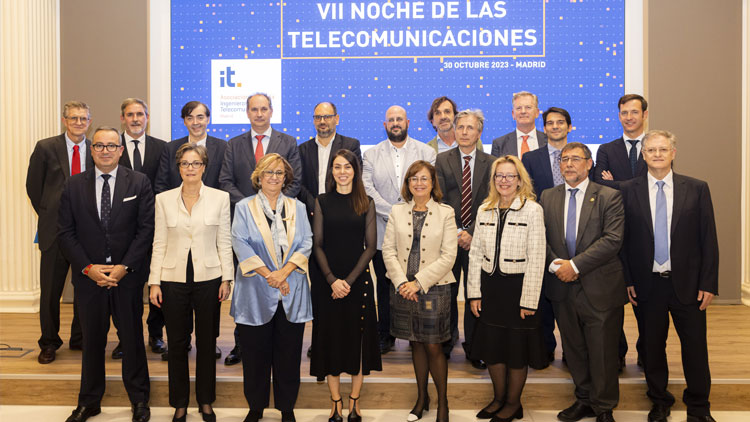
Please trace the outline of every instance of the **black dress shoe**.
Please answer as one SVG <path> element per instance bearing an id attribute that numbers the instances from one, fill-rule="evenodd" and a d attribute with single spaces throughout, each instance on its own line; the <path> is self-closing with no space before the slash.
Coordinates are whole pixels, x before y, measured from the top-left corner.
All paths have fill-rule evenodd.
<path id="1" fill-rule="evenodd" d="M 494 417 L 495 413 L 502 409 L 505 403 L 504 399 L 499 400 L 495 398 L 492 402 L 479 411 L 476 415 L 476 419 L 490 419 Z"/>
<path id="2" fill-rule="evenodd" d="M 241 362 L 241 357 L 240 350 L 239 346 L 235 346 L 228 354 L 225 359 L 224 362 L 225 365 L 230 366 L 235 365 Z"/>
<path id="3" fill-rule="evenodd" d="M 507 417 L 505 417 L 493 416 L 490 422 L 510 422 L 514 420 L 515 419 L 523 419 L 523 408 L 521 405 L 513 414 Z"/>
<path id="4" fill-rule="evenodd" d="M 112 359 L 118 360 L 123 358 L 123 353 L 121 348 L 121 344 L 118 342 L 117 346 L 113 350 L 111 355 Z"/>
<path id="5" fill-rule="evenodd" d="M 217 360 L 221 358 L 222 354 L 222 353 L 221 349 L 217 346 L 215 348 L 215 357 Z"/>
<path id="6" fill-rule="evenodd" d="M 296 422 L 296 419 L 293 411 L 282 411 L 281 414 L 281 421 L 284 422 Z"/>
<path id="7" fill-rule="evenodd" d="M 596 416 L 596 422 L 615 422 L 612 411 L 606 411 Z"/>
<path id="8" fill-rule="evenodd" d="M 216 415 L 212 408 L 210 413 L 204 413 L 202 405 L 199 405 L 199 412 L 202 416 L 203 421 L 206 422 L 216 422 Z"/>
<path id="9" fill-rule="evenodd" d="M 149 422 L 151 414 L 149 406 L 147 402 L 141 402 L 132 405 L 131 408 L 133 413 L 132 422 Z"/>
<path id="10" fill-rule="evenodd" d="M 97 415 L 101 413 L 101 408 L 97 406 L 98 407 L 86 407 L 78 406 L 66 420 L 66 422 L 84 422 L 89 418 L 93 416 Z"/>
<path id="11" fill-rule="evenodd" d="M 166 345 L 162 338 L 157 337 L 149 336 L 148 344 L 151 349 L 152 353 L 164 353 L 167 349 L 166 350 Z"/>
<path id="12" fill-rule="evenodd" d="M 591 407 L 580 402 L 576 401 L 575 403 L 568 408 L 558 413 L 557 418 L 564 422 L 576 422 L 584 418 L 591 417 L 595 417 L 596 415 Z"/>
<path id="13" fill-rule="evenodd" d="M 243 422 L 257 422 L 261 419 L 263 418 L 263 411 L 256 411 L 250 410 L 247 415 Z"/>
<path id="14" fill-rule="evenodd" d="M 161 360 L 164 361 L 168 361 L 168 350 L 165 350 L 161 355 Z"/>
<path id="15" fill-rule="evenodd" d="M 309 347 L 308 348 L 306 354 L 308 358 L 311 358 L 312 354 L 312 346 L 311 346 Z"/>
<path id="16" fill-rule="evenodd" d="M 716 422 L 714 418 L 711 415 L 697 416 L 692 415 L 688 414 L 687 417 L 687 422 Z"/>
<path id="17" fill-rule="evenodd" d="M 487 368 L 487 367 L 484 361 L 476 359 L 470 359 L 471 366 L 475 368 L 476 369 L 482 370 Z"/>
<path id="18" fill-rule="evenodd" d="M 667 422 L 667 418 L 671 412 L 670 408 L 659 404 L 654 404 L 648 414 L 648 422 Z"/>
<path id="19" fill-rule="evenodd" d="M 56 350 L 53 348 L 46 348 L 42 349 L 38 356 L 38 363 L 43 364 L 48 364 L 54 361 L 56 357 Z"/>

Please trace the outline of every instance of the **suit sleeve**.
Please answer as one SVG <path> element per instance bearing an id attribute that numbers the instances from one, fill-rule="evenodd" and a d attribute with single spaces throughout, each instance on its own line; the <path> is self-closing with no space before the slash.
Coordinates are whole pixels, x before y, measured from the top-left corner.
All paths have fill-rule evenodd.
<path id="1" fill-rule="evenodd" d="M 171 160 L 170 153 L 170 148 L 166 145 L 162 150 L 159 160 L 159 164 L 154 185 L 154 191 L 155 195 L 170 189 L 169 182 L 171 167 L 175 163 Z"/>
<path id="2" fill-rule="evenodd" d="M 364 156 L 362 179 L 367 195 L 371 197 L 375 203 L 376 212 L 380 216 L 387 218 L 391 212 L 392 205 L 382 197 L 374 186 L 373 180 L 375 168 L 375 164 L 372 160 L 372 154 L 366 154 Z"/>
<path id="3" fill-rule="evenodd" d="M 267 265 L 262 260 L 256 251 L 251 240 L 249 225 L 255 224 L 247 206 L 244 202 L 235 206 L 235 212 L 232 224 L 231 235 L 232 233 L 232 245 L 238 261 L 238 265 L 242 275 L 245 277 L 249 277 L 253 276 L 256 269 Z"/>
<path id="4" fill-rule="evenodd" d="M 71 264 L 71 269 L 74 274 L 78 274 L 88 265 L 93 263 L 86 253 L 78 238 L 76 229 L 77 223 L 75 216 L 76 214 L 72 204 L 71 191 L 70 183 L 66 183 L 61 198 L 58 221 L 58 237 L 61 249 L 64 255 Z"/>
<path id="5" fill-rule="evenodd" d="M 698 289 L 718 295 L 718 281 L 719 249 L 715 223 L 714 212 L 709 187 L 704 181 L 700 188 L 700 238 L 699 246 L 701 249 L 701 265 Z"/>
<path id="6" fill-rule="evenodd" d="M 458 246 L 456 238 L 457 227 L 455 221 L 455 215 L 453 209 L 447 206 L 444 206 L 443 216 L 442 239 L 440 246 L 440 255 L 438 259 L 430 263 L 425 267 L 420 269 L 415 276 L 422 288 L 427 292 L 433 286 L 439 282 L 443 276 L 451 271 L 456 259 Z M 432 247 L 432 245 L 427 245 L 427 247 Z"/>
<path id="7" fill-rule="evenodd" d="M 391 214 L 386 225 L 382 247 L 382 253 L 383 259 L 387 272 L 387 276 L 392 282 L 393 286 L 397 288 L 402 283 L 407 281 L 406 273 L 398 261 L 396 224 L 392 214 Z"/>
<path id="8" fill-rule="evenodd" d="M 362 163 L 362 155 L 361 150 L 360 143 L 357 139 L 351 138 L 352 140 L 351 151 L 356 155 L 361 165 Z"/>
<path id="9" fill-rule="evenodd" d="M 229 193 L 231 204 L 235 204 L 245 198 L 244 196 L 235 184 L 234 165 L 234 145 L 230 143 L 227 147 L 225 151 L 222 167 L 220 172 L 219 181 L 221 189 Z"/>
<path id="10" fill-rule="evenodd" d="M 602 173 L 605 171 L 611 171 L 607 149 L 604 145 L 597 150 L 596 165 L 594 171 L 594 175 L 593 179 L 596 183 L 604 185 L 619 190 L 620 186 L 620 182 L 612 180 L 604 180 L 602 177 Z"/>
<path id="11" fill-rule="evenodd" d="M 495 157 L 499 157 L 500 155 L 500 142 L 502 138 L 497 138 L 493 140 L 492 144 L 491 155 Z"/>
<path id="12" fill-rule="evenodd" d="M 44 151 L 40 147 L 38 142 L 29 160 L 29 166 L 27 171 L 26 186 L 27 194 L 36 213 L 39 214 L 40 212 L 43 190 L 47 168 L 47 163 Z"/>
<path id="13" fill-rule="evenodd" d="M 294 175 L 294 179 L 284 190 L 284 194 L 292 198 L 296 198 L 301 186 L 300 180 L 302 176 L 302 168 L 301 161 L 296 141 L 290 137 L 290 142 L 289 149 L 285 158 L 293 169 Z"/>
<path id="14" fill-rule="evenodd" d="M 624 211 L 621 193 L 615 190 L 610 198 L 603 198 L 600 193 L 599 200 L 605 200 L 606 204 L 600 205 L 606 207 L 600 221 L 602 228 L 601 236 L 587 247 L 586 250 L 571 259 L 581 274 L 586 274 L 617 255 L 622 245 L 624 230 Z"/>
<path id="15" fill-rule="evenodd" d="M 137 226 L 135 236 L 122 259 L 122 264 L 137 271 L 146 261 L 146 257 L 153 242 L 154 230 L 154 220 L 155 212 L 154 195 L 148 178 L 144 176 L 141 180 L 138 190 L 138 212 L 136 224 Z"/>

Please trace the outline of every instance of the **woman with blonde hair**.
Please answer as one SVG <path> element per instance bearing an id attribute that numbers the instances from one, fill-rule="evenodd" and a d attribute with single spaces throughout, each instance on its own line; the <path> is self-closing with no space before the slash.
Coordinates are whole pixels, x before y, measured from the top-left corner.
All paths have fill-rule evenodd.
<path id="1" fill-rule="evenodd" d="M 478 319 L 470 354 L 470 358 L 485 360 L 493 384 L 494 400 L 477 414 L 477 418 L 505 422 L 524 418 L 520 398 L 526 379 L 529 366 L 536 369 L 543 369 L 547 362 L 537 310 L 542 286 L 546 249 L 545 230 L 542 207 L 536 202 L 531 180 L 521 161 L 515 156 L 507 155 L 497 159 L 492 165 L 489 195 L 479 208 L 469 258 L 467 289 L 472 311 Z"/>

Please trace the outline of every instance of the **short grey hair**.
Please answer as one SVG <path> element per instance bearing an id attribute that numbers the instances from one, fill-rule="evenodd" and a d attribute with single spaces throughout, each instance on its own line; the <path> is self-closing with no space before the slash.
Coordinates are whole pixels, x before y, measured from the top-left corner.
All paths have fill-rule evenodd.
<path id="1" fill-rule="evenodd" d="M 519 91 L 521 92 L 513 93 L 512 102 L 513 103 L 519 98 L 524 96 L 528 96 L 532 98 L 534 102 L 538 109 L 538 97 L 534 94 L 530 92 L 526 91 Z"/>
<path id="2" fill-rule="evenodd" d="M 477 129 L 481 132 L 483 131 L 484 121 L 485 120 L 483 112 L 479 109 L 467 109 L 458 112 L 454 117 L 454 127 L 461 118 L 472 116 L 477 120 Z"/>
<path id="3" fill-rule="evenodd" d="M 677 141 L 676 136 L 672 132 L 665 130 L 650 130 L 645 134 L 642 142 L 644 147 L 649 139 L 659 136 L 666 138 L 669 142 L 672 149 L 676 149 L 676 145 Z"/>

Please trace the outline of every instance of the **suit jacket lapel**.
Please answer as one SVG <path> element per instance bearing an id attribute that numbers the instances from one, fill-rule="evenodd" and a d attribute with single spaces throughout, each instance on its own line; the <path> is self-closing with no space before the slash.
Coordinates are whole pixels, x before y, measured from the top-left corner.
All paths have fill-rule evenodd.
<path id="1" fill-rule="evenodd" d="M 67 144 L 64 133 L 61 137 L 61 142 L 55 143 L 55 149 L 54 147 L 55 154 L 60 162 L 60 167 L 67 170 L 63 174 L 66 181 L 69 178 L 71 174 L 70 164 L 68 159 Z M 91 155 L 89 149 L 87 157 Z M 86 167 L 87 169 L 90 167 Z"/>
<path id="2" fill-rule="evenodd" d="M 157 154 L 157 151 L 155 147 L 156 143 L 152 137 L 147 135 L 145 142 L 149 144 L 146 148 L 145 155 L 143 162 L 143 167 L 151 167 L 155 162 L 158 167 L 158 163 L 160 158 Z"/>
<path id="3" fill-rule="evenodd" d="M 124 134 L 121 134 L 121 144 L 124 148 L 122 155 L 119 161 L 119 164 L 124 166 L 130 169 L 134 168 L 133 167 L 128 153 L 127 146 L 124 136 Z"/>
<path id="4" fill-rule="evenodd" d="M 314 190 L 314 192 L 310 192 L 316 197 L 319 189 L 318 182 L 318 174 L 319 169 L 318 154 L 318 146 L 313 137 L 313 142 L 311 148 L 310 154 L 307 158 L 310 166 L 312 170 L 309 174 L 311 178 L 311 182 Z"/>
<path id="5" fill-rule="evenodd" d="M 510 144 L 510 149 L 509 154 L 512 155 L 518 156 L 519 154 L 517 142 L 517 134 L 516 130 L 512 130 L 514 131 L 509 134 Z"/>
<path id="6" fill-rule="evenodd" d="M 472 188 L 472 204 L 474 204 L 477 200 L 481 201 L 485 198 L 478 198 L 477 196 L 482 186 L 488 182 L 485 178 L 489 164 L 487 161 L 487 156 L 482 154 L 476 153 L 476 159 L 474 165 Z"/>
<path id="7" fill-rule="evenodd" d="M 460 152 L 457 147 L 450 150 L 450 154 L 452 155 L 448 161 L 450 168 L 451 169 L 457 184 L 458 188 L 458 193 L 459 205 L 460 207 L 462 189 L 463 177 L 463 161 L 462 156 Z"/>
<path id="8" fill-rule="evenodd" d="M 643 216 L 647 217 L 647 221 L 648 229 L 652 239 L 654 238 L 653 225 L 653 217 L 651 214 L 649 190 L 647 175 L 638 178 L 635 189 L 637 201 L 641 209 L 641 212 Z M 674 214 L 673 216 L 673 222 L 674 220 Z"/>
<path id="9" fill-rule="evenodd" d="M 97 223 L 99 228 L 103 230 L 99 213 L 96 195 L 96 177 L 94 168 L 93 167 L 87 170 L 86 177 L 87 182 L 85 185 L 85 195 L 88 211 Z"/>
<path id="10" fill-rule="evenodd" d="M 121 210 L 124 196 L 130 183 L 130 173 L 124 167 L 119 167 L 115 181 L 114 191 L 112 197 L 110 221 L 110 228 L 118 216 Z"/>
<path id="11" fill-rule="evenodd" d="M 285 197 L 284 200 L 285 211 L 285 215 L 287 239 L 287 243 L 289 247 L 282 257 L 284 263 L 286 263 L 290 252 L 294 248 L 292 248 L 295 237 L 296 229 L 296 204 L 294 199 Z"/>
<path id="12" fill-rule="evenodd" d="M 335 156 L 335 154 L 338 150 L 343 149 L 343 140 L 341 135 L 337 133 L 334 138 L 332 142 L 329 158 L 327 164 L 325 182 L 328 183 L 328 181 L 332 176 L 327 170 L 329 167 L 330 169 Z M 317 161 L 317 150 L 316 153 L 316 159 L 315 161 L 317 166 L 318 159 Z M 316 187 L 317 189 L 321 188 L 317 185 L 317 177 L 316 179 Z M 315 174 L 318 175 L 319 168 Z"/>
<path id="13" fill-rule="evenodd" d="M 542 169 L 542 177 L 548 181 L 549 181 L 549 186 L 554 186 L 554 177 L 553 177 L 551 165 L 549 157 L 550 153 L 549 147 L 546 145 L 540 149 L 544 151 L 540 155 L 539 159 L 543 161 L 541 166 L 538 167 Z M 563 191 L 564 194 L 564 188 Z"/>
<path id="14" fill-rule="evenodd" d="M 565 250 L 567 250 L 565 244 L 564 207 L 565 195 L 564 184 L 551 189 L 553 195 L 551 195 L 551 204 L 549 204 L 554 217 L 551 222 L 556 226 L 551 227 L 549 231 L 553 236 L 557 236 L 557 238 L 550 239 L 550 243 L 554 245 L 555 244 L 562 245 Z"/>
<path id="15" fill-rule="evenodd" d="M 586 223 L 590 220 L 592 212 L 598 198 L 599 188 L 590 181 L 588 187 L 583 197 L 583 202 L 576 232 L 576 245 L 578 246 L 581 241 L 584 230 L 585 232 Z"/>
<path id="16" fill-rule="evenodd" d="M 87 139 L 85 139 L 86 147 L 86 167 L 84 168 L 89 169 L 94 167 L 94 165 L 93 158 L 91 152 L 91 140 Z"/>
<path id="17" fill-rule="evenodd" d="M 259 198 L 256 196 L 247 203 L 252 217 L 260 233 L 268 253 L 275 265 L 275 269 L 280 269 L 279 263 L 277 261 L 274 244 L 272 239 L 272 235 L 265 215 L 261 207 Z"/>
<path id="18" fill-rule="evenodd" d="M 670 230 L 670 235 L 673 235 L 683 208 L 687 192 L 684 179 L 678 175 L 673 173 L 673 195 L 672 216 Z"/>
<path id="19" fill-rule="evenodd" d="M 391 149 L 392 145 L 389 141 L 381 144 L 382 148 L 382 152 L 381 156 L 383 161 L 382 165 L 386 167 L 392 184 L 398 193 L 400 191 L 400 186 L 398 186 L 398 179 L 400 175 L 397 175 L 396 172 L 391 154 Z M 380 163 L 376 163 L 377 166 Z M 407 162 L 406 160 L 403 162 Z"/>

